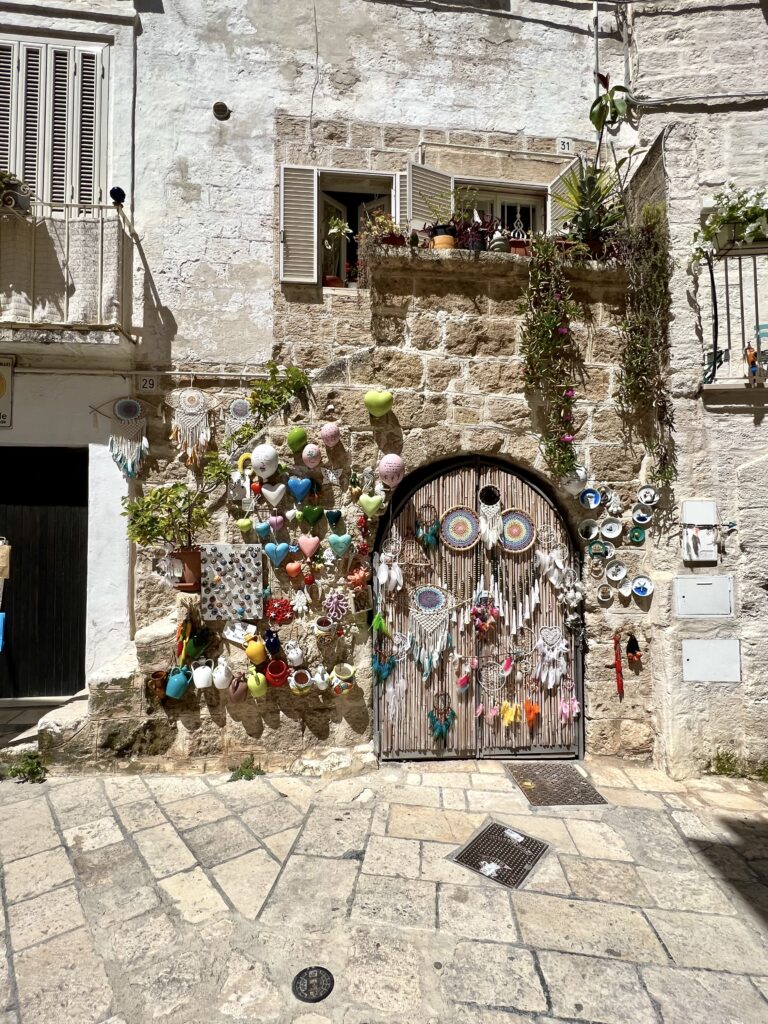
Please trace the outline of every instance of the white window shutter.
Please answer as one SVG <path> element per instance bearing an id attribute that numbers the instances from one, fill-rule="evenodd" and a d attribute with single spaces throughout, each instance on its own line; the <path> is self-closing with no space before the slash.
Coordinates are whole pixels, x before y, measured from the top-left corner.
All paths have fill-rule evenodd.
<path id="1" fill-rule="evenodd" d="M 409 219 L 408 208 L 408 173 L 401 173 L 396 176 L 398 197 L 396 214 L 395 218 L 400 226 L 405 226 Z"/>
<path id="2" fill-rule="evenodd" d="M 49 115 L 47 132 L 48 142 L 48 190 L 47 197 L 53 205 L 61 205 L 71 201 L 69 155 L 70 151 L 69 140 L 72 126 L 71 103 L 74 66 L 70 50 L 57 48 L 52 50 L 49 56 Z"/>
<path id="3" fill-rule="evenodd" d="M 0 46 L 0 171 L 13 171 L 15 149 L 13 135 L 13 127 L 17 119 L 15 108 L 16 102 L 16 62 L 17 58 L 15 45 L 3 42 Z"/>
<path id="4" fill-rule="evenodd" d="M 77 128 L 74 158 L 74 189 L 78 203 L 95 204 L 100 200 L 98 156 L 99 116 L 98 106 L 100 69 L 97 54 L 91 51 L 78 51 L 76 61 L 75 96 L 76 124 Z"/>
<path id="5" fill-rule="evenodd" d="M 548 218 L 547 231 L 551 233 L 561 231 L 564 223 L 569 220 L 571 213 L 562 204 L 561 199 L 565 194 L 564 180 L 579 162 L 577 157 L 559 174 L 549 186 L 548 191 Z"/>
<path id="6" fill-rule="evenodd" d="M 420 164 L 409 163 L 407 173 L 408 184 L 407 191 L 407 217 L 411 222 L 414 230 L 422 230 L 425 223 L 430 223 L 434 218 L 427 204 L 439 196 L 452 193 L 452 176 Z M 447 201 L 447 206 L 452 205 Z"/>
<path id="7" fill-rule="evenodd" d="M 43 51 L 40 47 L 23 46 L 21 50 L 21 83 L 19 139 L 20 153 L 21 158 L 16 172 L 29 186 L 34 196 L 40 196 L 42 189 L 41 168 L 43 161 L 43 155 L 44 95 L 43 87 L 44 73 Z"/>
<path id="8" fill-rule="evenodd" d="M 280 185 L 280 280 L 287 283 L 318 284 L 318 173 L 316 167 L 282 165 Z"/>

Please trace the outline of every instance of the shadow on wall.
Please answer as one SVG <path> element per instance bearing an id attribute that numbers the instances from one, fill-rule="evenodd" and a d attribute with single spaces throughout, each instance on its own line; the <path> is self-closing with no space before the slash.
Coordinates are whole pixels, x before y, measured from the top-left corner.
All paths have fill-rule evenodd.
<path id="1" fill-rule="evenodd" d="M 134 0 L 135 9 L 137 13 L 153 13 L 164 14 L 165 12 L 163 4 L 163 0 Z"/>
<path id="2" fill-rule="evenodd" d="M 143 248 L 139 238 L 134 236 L 135 251 L 139 258 L 143 272 L 143 326 L 135 332 L 139 337 L 145 354 L 151 356 L 152 365 L 158 368 L 171 365 L 171 347 L 178 330 L 178 325 L 169 307 L 163 305 Z"/>

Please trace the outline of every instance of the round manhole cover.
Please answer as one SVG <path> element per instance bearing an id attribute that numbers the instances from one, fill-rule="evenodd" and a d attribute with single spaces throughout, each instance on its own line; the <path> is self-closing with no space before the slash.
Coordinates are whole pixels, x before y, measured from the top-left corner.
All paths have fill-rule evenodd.
<path id="1" fill-rule="evenodd" d="M 334 985 L 334 978 L 330 971 L 320 966 L 303 968 L 293 979 L 292 988 L 295 998 L 308 1003 L 314 1003 L 322 1001 L 332 992 Z"/>

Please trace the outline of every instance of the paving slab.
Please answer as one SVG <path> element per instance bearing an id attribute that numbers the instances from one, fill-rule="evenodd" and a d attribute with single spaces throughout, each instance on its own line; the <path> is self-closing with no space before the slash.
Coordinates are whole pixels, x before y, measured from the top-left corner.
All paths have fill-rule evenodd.
<path id="1" fill-rule="evenodd" d="M 446 997 L 457 1003 L 474 1004 L 487 1008 L 500 1007 L 531 1012 L 547 1010 L 547 1001 L 532 953 L 513 945 L 468 941 L 457 943 L 454 955 L 445 966 L 442 980 Z"/>
<path id="2" fill-rule="evenodd" d="M 11 903 L 36 896 L 74 880 L 74 873 L 68 856 L 64 847 L 58 847 L 23 859 L 10 862 L 5 868 L 4 877 L 7 901 Z"/>
<path id="3" fill-rule="evenodd" d="M 15 969 L 22 1019 L 33 1024 L 41 1024 L 46 1021 L 57 1024 L 97 1024 L 107 1018 L 112 1000 L 112 991 L 103 965 L 86 930 L 82 928 L 22 951 L 15 959 Z"/>
<path id="4" fill-rule="evenodd" d="M 472 939 L 515 942 L 519 939 L 518 931 L 512 916 L 508 892 L 504 887 L 498 885 L 482 888 L 441 883 L 438 888 L 438 924 L 441 929 L 453 935 Z"/>
<path id="5" fill-rule="evenodd" d="M 340 808 L 332 809 L 323 807 L 314 809 L 307 818 L 296 845 L 296 853 L 316 856 L 343 857 L 358 854 L 362 861 L 371 824 L 371 810 L 367 808 Z"/>
<path id="6" fill-rule="evenodd" d="M 16 952 L 55 936 L 84 926 L 85 922 L 76 890 L 73 884 L 24 901 L 15 903 L 9 907 L 9 919 L 11 947 Z"/>
<path id="7" fill-rule="evenodd" d="M 172 901 L 184 920 L 194 924 L 207 920 L 227 910 L 227 906 L 202 869 L 197 867 L 190 871 L 184 872 L 162 879 L 159 884 Z"/>
<path id="8" fill-rule="evenodd" d="M 358 881 L 352 902 L 351 913 L 352 920 L 370 923 L 388 923 L 393 925 L 432 930 L 436 928 L 436 884 L 427 881 L 401 878 L 380 877 L 362 874 Z"/>
<path id="9" fill-rule="evenodd" d="M 768 972 L 768 949 L 765 944 L 746 924 L 732 917 L 698 914 L 679 911 L 649 910 L 648 917 L 676 964 L 682 967 L 704 968 L 709 970 L 748 974 L 763 974 Z"/>
<path id="10" fill-rule="evenodd" d="M 198 826 L 184 833 L 184 841 L 200 864 L 204 867 L 209 868 L 259 847 L 259 841 L 250 830 L 237 818 L 231 817 L 222 820 Z"/>
<path id="11" fill-rule="evenodd" d="M 146 796 L 141 799 L 119 804 L 115 807 L 116 814 L 125 829 L 131 832 L 165 823 L 168 819 L 159 806 L 152 797 Z"/>
<path id="12" fill-rule="evenodd" d="M 250 920 L 256 920 L 280 872 L 280 866 L 264 849 L 256 849 L 221 864 L 214 868 L 212 872 L 213 877 L 238 912 Z"/>
<path id="13" fill-rule="evenodd" d="M 393 837 L 372 835 L 368 841 L 362 865 L 362 873 L 418 879 L 421 873 L 421 848 L 418 840 L 401 839 Z"/>
<path id="14" fill-rule="evenodd" d="M 657 1024 L 656 1014 L 636 967 L 613 961 L 598 960 L 588 957 L 543 951 L 539 955 L 539 963 L 552 1000 L 552 1010 L 556 1015 L 577 1020 L 599 1021 L 603 1024 Z"/>
<path id="15" fill-rule="evenodd" d="M 166 823 L 135 833 L 134 839 L 151 872 L 155 878 L 163 878 L 193 866 L 196 862 L 195 856 L 183 841 L 171 823 Z"/>
<path id="16" fill-rule="evenodd" d="M 582 899 L 639 906 L 655 906 L 655 901 L 643 882 L 636 867 L 628 863 L 604 860 L 562 856 L 561 863 L 566 877 L 574 895 Z"/>
<path id="17" fill-rule="evenodd" d="M 294 926 L 310 931 L 324 930 L 334 921 L 347 918 L 353 890 L 359 869 L 358 861 L 305 856 L 297 853 L 290 857 L 268 899 L 262 914 L 262 920 L 268 924 L 275 924 L 288 928 Z M 296 898 L 300 891 L 301 899 Z"/>
<path id="18" fill-rule="evenodd" d="M 757 1024 L 768 1019 L 768 1003 L 747 978 L 729 974 L 698 970 L 687 970 L 670 967 L 642 967 L 642 975 L 649 993 L 658 1006 L 665 1024 L 691 1024 L 697 1020 L 709 1024 Z"/>

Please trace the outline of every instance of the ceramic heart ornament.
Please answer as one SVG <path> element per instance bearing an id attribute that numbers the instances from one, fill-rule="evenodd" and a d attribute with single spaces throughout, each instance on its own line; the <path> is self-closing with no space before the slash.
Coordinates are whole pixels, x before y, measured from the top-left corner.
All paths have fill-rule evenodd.
<path id="1" fill-rule="evenodd" d="M 283 526 L 285 522 L 283 515 L 273 515 L 268 518 L 268 523 L 271 529 L 275 532 L 279 531 Z"/>
<path id="2" fill-rule="evenodd" d="M 382 495 L 374 495 L 362 494 L 358 499 L 358 504 L 369 518 L 377 515 L 383 502 Z"/>
<path id="3" fill-rule="evenodd" d="M 302 502 L 307 496 L 312 488 L 312 480 L 309 478 L 303 478 L 292 476 L 287 480 L 287 487 L 294 499 L 298 502 Z"/>
<path id="4" fill-rule="evenodd" d="M 334 534 L 329 534 L 327 538 L 328 544 L 338 559 L 343 556 L 352 542 L 352 538 L 350 534 L 346 533 L 342 535 Z"/>
<path id="5" fill-rule="evenodd" d="M 292 428 L 288 432 L 286 439 L 288 446 L 294 454 L 298 453 L 307 443 L 307 431 L 302 427 L 297 426 Z"/>
<path id="6" fill-rule="evenodd" d="M 326 510 L 326 518 L 331 526 L 335 528 L 341 519 L 342 515 L 342 511 L 335 509 Z"/>
<path id="7" fill-rule="evenodd" d="M 311 558 L 317 550 L 320 544 L 320 538 L 306 534 L 299 537 L 298 543 L 299 548 L 306 558 Z"/>
<path id="8" fill-rule="evenodd" d="M 287 575 L 291 578 L 296 578 L 302 573 L 302 566 L 301 562 L 292 561 L 286 564 L 285 568 Z"/>
<path id="9" fill-rule="evenodd" d="M 270 533 L 270 527 L 269 522 L 258 522 L 254 528 L 258 536 L 263 540 L 267 539 Z"/>
<path id="10" fill-rule="evenodd" d="M 391 409 L 394 401 L 394 397 L 391 391 L 385 390 L 386 391 L 371 390 L 366 393 L 364 397 L 364 403 L 370 415 L 376 418 L 386 415 Z"/>
<path id="11" fill-rule="evenodd" d="M 294 508 L 292 509 L 287 509 L 285 512 L 285 517 L 290 523 L 294 520 L 298 514 L 298 510 Z"/>
<path id="12" fill-rule="evenodd" d="M 322 517 L 325 511 L 321 506 L 313 505 L 305 505 L 302 511 L 303 519 L 311 525 L 315 525 Z"/>
<path id="13" fill-rule="evenodd" d="M 289 545 L 285 543 L 276 544 L 271 542 L 264 545 L 264 550 L 271 562 L 276 568 L 280 566 L 289 553 Z"/>
<path id="14" fill-rule="evenodd" d="M 274 485 L 262 484 L 262 494 L 269 504 L 274 508 L 282 502 L 286 494 L 286 485 L 281 483 Z"/>

